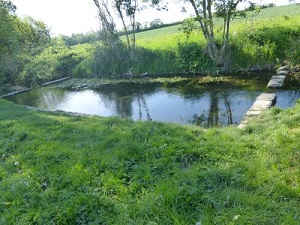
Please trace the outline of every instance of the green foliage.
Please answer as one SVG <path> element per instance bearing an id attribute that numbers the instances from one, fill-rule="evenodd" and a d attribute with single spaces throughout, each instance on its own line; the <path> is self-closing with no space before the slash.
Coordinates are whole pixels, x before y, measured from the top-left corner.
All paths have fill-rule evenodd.
<path id="1" fill-rule="evenodd" d="M 53 57 L 53 54 L 51 58 L 47 55 L 40 55 L 37 57 L 35 57 L 31 59 L 29 63 L 26 64 L 19 78 L 19 83 L 26 86 L 34 86 L 34 85 L 43 83 L 52 79 L 54 72 L 54 68 L 58 63 L 58 62 L 57 58 Z"/>
<path id="2" fill-rule="evenodd" d="M 6 1 L 0 0 L 0 19 L 1 23 L 0 30 L 0 84 L 7 83 L 15 83 L 25 64 L 31 56 L 35 54 L 37 50 L 50 41 L 49 31 L 44 23 L 36 21 L 31 18 L 26 18 L 22 20 L 15 16 L 14 12 L 16 8 L 10 1 Z"/>
<path id="3" fill-rule="evenodd" d="M 91 57 L 86 57 L 86 58 L 76 65 L 73 72 L 73 77 L 76 78 L 92 78 L 93 76 L 93 62 Z"/>
<path id="4" fill-rule="evenodd" d="M 21 20 L 18 18 L 15 19 L 15 24 L 17 31 L 19 35 L 19 41 L 25 53 L 30 54 L 32 55 L 42 47 L 50 42 L 50 30 L 48 29 L 46 24 L 41 21 L 34 20 L 34 19 L 30 17 L 26 17 Z"/>
<path id="5" fill-rule="evenodd" d="M 141 74 L 145 73 L 156 74 L 163 74 L 177 71 L 176 64 L 176 59 L 175 52 L 171 51 L 163 50 L 165 51 L 155 50 L 151 50 L 144 48 L 140 47 L 136 49 L 135 50 L 135 57 L 133 66 L 133 70 L 135 74 Z"/>
<path id="6" fill-rule="evenodd" d="M 254 26 L 254 27 L 248 24 L 245 24 L 245 30 L 243 30 L 236 35 L 233 36 L 232 40 L 232 50 L 234 55 L 233 59 L 242 67 L 250 67 L 256 65 L 274 64 L 278 59 L 283 62 L 285 60 L 292 60 L 295 64 L 298 61 L 293 59 L 297 56 L 297 49 L 293 50 L 290 50 L 292 45 L 297 46 L 297 42 L 299 38 L 300 30 L 300 26 L 293 26 L 294 22 L 298 20 L 297 16 L 295 18 L 290 20 L 278 19 L 272 21 L 272 23 L 269 21 L 261 21 Z"/>
<path id="7" fill-rule="evenodd" d="M 89 55 L 85 51 L 84 46 L 82 50 L 80 47 L 72 49 L 66 46 L 65 43 L 60 40 L 56 40 L 52 42 L 52 45 L 46 48 L 39 54 L 29 58 L 27 63 L 25 65 L 23 70 L 18 79 L 18 82 L 23 85 L 30 86 L 43 83 L 52 80 L 64 77 L 72 77 L 75 72 L 76 67 Z M 82 74 L 78 71 L 76 71 L 76 74 Z"/>
<path id="8" fill-rule="evenodd" d="M 289 38 L 291 39 L 287 40 L 288 42 L 287 46 L 284 51 L 285 58 L 287 62 L 292 63 L 290 64 L 295 65 L 299 64 L 300 60 L 300 34 L 298 39 Z"/>
<path id="9" fill-rule="evenodd" d="M 77 34 L 73 34 L 70 36 L 62 35 L 58 37 L 60 38 L 65 42 L 67 46 L 74 46 L 80 44 L 91 43 L 96 41 L 97 39 L 97 35 L 94 33 L 88 33 L 86 34 L 81 33 Z"/>
<path id="10" fill-rule="evenodd" d="M 151 73 L 160 74 L 184 72 L 201 73 L 214 73 L 215 69 L 208 58 L 205 39 L 194 30 L 193 18 L 184 22 L 180 32 L 180 25 L 166 27 L 136 34 L 137 46 L 134 52 L 128 49 L 121 42 L 108 47 L 95 44 L 81 44 L 73 46 L 74 43 L 80 43 L 88 40 L 95 41 L 88 35 L 74 35 L 68 38 L 63 36 L 54 39 L 49 44 L 49 31 L 45 24 L 30 18 L 20 19 L 14 15 L 14 6 L 8 1 L 1 0 L 0 19 L 3 23 L 0 28 L 0 84 L 18 82 L 23 85 L 30 85 L 66 76 L 81 78 L 102 77 L 119 77 L 131 70 L 135 74 Z M 299 64 L 299 50 L 300 29 L 298 25 L 300 8 L 296 5 L 289 6 L 275 7 L 263 9 L 258 15 L 251 15 L 246 18 L 232 21 L 230 40 L 230 72 L 254 67 L 259 68 L 277 63 Z M 222 34 L 220 19 L 216 19 L 216 42 L 220 44 L 220 38 Z M 120 37 L 123 42 L 124 37 Z"/>
<path id="11" fill-rule="evenodd" d="M 232 224 L 298 224 L 300 220 L 299 213 L 299 178 L 300 104 L 289 110 L 272 110 L 256 120 L 246 129 L 240 130 L 235 127 L 219 128 L 204 130 L 198 127 L 152 122 L 134 122 L 126 119 L 73 116 L 65 114 L 32 111 L 0 99 L 0 202 L 1 224 L 162 224 Z"/>
<path id="12" fill-rule="evenodd" d="M 9 1 L 5 1 L 1 0 L 0 3 L 0 19 L 1 23 L 0 30 L 0 84 L 12 81 L 11 76 L 16 72 L 15 67 L 16 57 L 15 52 L 19 51 L 18 46 L 18 36 L 14 28 L 14 19 L 13 15 L 15 10 L 15 6 Z"/>
<path id="13" fill-rule="evenodd" d="M 195 43 L 188 42 L 182 43 L 178 42 L 178 51 L 177 62 L 179 66 L 181 72 L 201 73 L 206 74 L 214 69 L 214 66 L 212 62 L 208 57 L 204 49 L 199 45 Z"/>
<path id="14" fill-rule="evenodd" d="M 108 77 L 112 78 L 117 77 L 124 74 L 128 71 L 129 71 L 132 66 L 132 56 L 131 49 L 127 48 L 124 44 L 120 43 L 116 43 L 113 45 L 108 46 L 102 45 L 98 45 L 95 47 L 92 59 L 93 66 L 94 76 L 102 78 L 106 78 Z"/>

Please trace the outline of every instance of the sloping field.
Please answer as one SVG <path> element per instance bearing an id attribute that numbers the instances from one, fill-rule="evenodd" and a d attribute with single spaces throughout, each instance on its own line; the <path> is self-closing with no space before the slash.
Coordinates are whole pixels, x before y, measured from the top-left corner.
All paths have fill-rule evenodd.
<path id="1" fill-rule="evenodd" d="M 232 25 L 231 32 L 239 32 L 244 30 L 247 26 L 251 26 L 257 24 L 264 23 L 268 26 L 275 26 L 280 23 L 286 23 L 291 24 L 294 26 L 300 26 L 300 4 L 294 4 L 292 5 L 280 6 L 269 8 L 263 9 L 257 14 L 249 13 L 247 18 L 237 18 L 232 21 Z M 180 42 L 185 40 L 184 34 L 180 30 L 181 25 L 176 25 L 168 27 L 138 33 L 136 34 L 137 40 L 137 45 L 151 49 L 166 49 L 175 48 L 179 40 Z M 202 42 L 203 44 L 204 40 L 201 38 L 202 34 L 198 32 L 191 37 L 191 41 Z M 218 26 L 219 22 L 216 22 L 216 26 Z"/>

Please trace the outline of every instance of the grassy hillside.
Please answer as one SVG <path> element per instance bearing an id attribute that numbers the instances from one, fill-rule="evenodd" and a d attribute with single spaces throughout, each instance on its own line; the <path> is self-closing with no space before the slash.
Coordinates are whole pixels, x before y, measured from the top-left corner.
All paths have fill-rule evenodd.
<path id="1" fill-rule="evenodd" d="M 291 109 L 286 110 L 274 109 L 264 115 L 245 130 L 239 130 L 235 127 L 205 130 L 198 127 L 152 122 L 135 122 L 118 118 L 108 118 L 72 116 L 62 114 L 32 111 L 0 99 L 0 224 L 18 225 L 29 224 L 171 224 L 185 225 L 200 222 L 204 225 L 215 224 L 258 224 L 262 225 L 279 224 L 299 225 L 300 221 L 299 207 L 300 203 L 300 154 L 299 150 L 300 136 L 300 103 Z"/>
<path id="2" fill-rule="evenodd" d="M 299 27 L 300 15 L 300 4 L 294 4 L 292 5 L 280 6 L 269 8 L 263 9 L 256 15 L 249 13 L 247 18 L 239 18 L 232 21 L 231 34 L 235 34 L 238 32 L 243 32 L 247 31 L 251 26 L 253 30 L 258 24 L 258 28 L 262 23 L 270 27 L 275 27 L 279 25 L 288 26 L 292 26 Z M 137 33 L 136 37 L 138 45 L 144 47 L 151 49 L 165 49 L 176 48 L 178 41 L 183 41 L 184 37 L 183 32 L 179 30 L 181 25 L 172 26 L 154 30 Z M 204 43 L 202 35 L 197 33 L 191 37 L 191 41 L 199 42 Z M 218 27 L 219 22 L 215 23 Z"/>
<path id="3" fill-rule="evenodd" d="M 179 25 L 143 32 L 137 33 L 137 47 L 133 55 L 126 46 L 119 44 L 112 48 L 108 48 L 100 44 L 94 43 L 85 44 L 69 47 L 64 39 L 54 39 L 51 45 L 39 50 L 37 54 L 20 61 L 19 72 L 15 74 L 12 83 L 24 86 L 31 86 L 67 76 L 75 78 L 117 78 L 128 75 L 129 69 L 134 75 L 149 74 L 161 75 L 188 74 L 201 74 L 212 75 L 216 74 L 217 69 L 207 54 L 205 41 L 200 31 L 195 31 L 187 41 L 183 32 L 179 30 Z M 300 60 L 300 23 L 300 7 L 296 4 L 287 6 L 275 7 L 262 10 L 257 16 L 250 16 L 246 19 L 236 19 L 232 22 L 230 38 L 230 49 L 228 73 L 235 73 L 251 69 L 273 68 L 284 64 L 297 65 Z M 220 43 L 220 23 L 216 21 L 216 41 Z"/>

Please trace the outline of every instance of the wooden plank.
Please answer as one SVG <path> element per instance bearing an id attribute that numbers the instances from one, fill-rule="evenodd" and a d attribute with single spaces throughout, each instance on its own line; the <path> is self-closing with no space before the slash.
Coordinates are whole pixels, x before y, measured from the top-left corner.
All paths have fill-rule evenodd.
<path id="1" fill-rule="evenodd" d="M 56 83 L 61 82 L 65 80 L 70 79 L 70 77 L 66 77 L 64 78 L 63 78 L 55 80 L 41 84 L 41 86 L 45 86 Z"/>
<path id="2" fill-rule="evenodd" d="M 18 91 L 13 92 L 0 96 L 0 98 L 4 98 L 13 96 L 21 93 L 26 92 L 31 90 L 31 88 L 25 88 L 27 89 L 23 89 Z"/>

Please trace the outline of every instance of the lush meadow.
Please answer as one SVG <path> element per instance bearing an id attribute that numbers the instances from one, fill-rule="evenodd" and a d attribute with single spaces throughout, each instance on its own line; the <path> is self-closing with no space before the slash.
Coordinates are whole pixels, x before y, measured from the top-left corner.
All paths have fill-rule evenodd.
<path id="1" fill-rule="evenodd" d="M 60 113 L 37 112 L 0 100 L 0 204 L 1 224 L 185 224 L 247 224 L 300 224 L 299 208 L 300 200 L 299 180 L 300 176 L 300 154 L 299 150 L 300 136 L 300 105 L 288 110 L 272 109 L 243 131 L 235 127 L 219 128 L 205 130 L 199 127 L 151 122 L 134 122 L 126 119 L 73 116 Z"/>
<path id="2" fill-rule="evenodd" d="M 244 129 L 239 129 L 235 126 L 206 129 L 200 127 L 154 122 L 135 122 L 121 118 L 103 118 L 95 116 L 73 115 L 60 112 L 46 112 L 34 110 L 0 99 L 0 225 L 42 224 L 137 224 L 166 225 L 255 224 L 266 225 L 275 224 L 300 225 L 300 102 L 290 109 L 273 108 L 260 116 Z M 299 14 L 300 6 L 285 6 L 262 10 L 258 16 L 234 21 L 231 29 L 232 63 L 232 71 L 271 64 L 275 66 L 283 64 L 294 65 L 300 62 L 299 47 L 300 19 Z M 67 46 L 62 39 L 57 39 L 27 62 L 17 81 L 23 85 L 31 85 L 68 75 L 75 78 L 64 83 L 64 88 L 85 87 L 95 88 L 119 82 L 97 74 L 100 65 L 95 61 L 101 54 L 94 55 L 97 44 L 83 44 L 75 46 Z M 131 69 L 138 75 L 146 72 L 155 74 L 193 72 L 205 71 L 213 74 L 210 62 L 203 56 L 199 62 L 199 55 L 204 54 L 204 42 L 195 32 L 187 41 L 177 26 L 137 33 L 138 52 L 140 58 Z M 187 77 L 163 78 L 150 79 L 124 79 L 120 82 L 135 82 L 139 84 L 155 82 L 167 85 L 178 82 L 193 82 Z M 215 77 L 207 76 L 193 81 L 200 87 L 203 83 L 216 82 L 241 82 L 231 77 Z"/>

